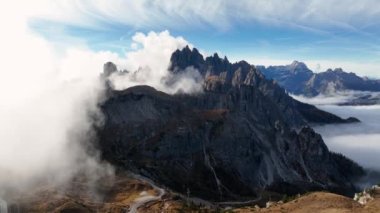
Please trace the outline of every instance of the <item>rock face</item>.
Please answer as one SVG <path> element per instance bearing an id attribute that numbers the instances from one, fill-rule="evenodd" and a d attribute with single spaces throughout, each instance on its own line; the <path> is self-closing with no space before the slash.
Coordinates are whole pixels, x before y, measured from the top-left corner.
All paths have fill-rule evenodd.
<path id="1" fill-rule="evenodd" d="M 137 86 L 121 91 L 112 91 L 108 99 L 102 104 L 101 109 L 105 116 L 105 124 L 98 132 L 100 149 L 104 158 L 121 167 L 144 175 L 176 191 L 210 200 L 240 200 L 260 198 L 267 192 L 291 194 L 320 189 L 329 190 L 344 194 L 354 193 L 353 181 L 364 174 L 363 169 L 345 157 L 329 152 L 321 137 L 309 127 L 305 126 L 297 133 L 294 129 L 311 122 L 329 123 L 347 121 L 329 113 L 324 112 L 312 106 L 294 100 L 272 81 L 266 80 L 254 67 L 243 61 L 235 64 L 230 64 L 227 59 L 221 59 L 216 55 L 204 59 L 196 49 L 186 48 L 173 54 L 171 70 L 176 73 L 189 66 L 196 67 L 205 78 L 204 93 L 191 95 L 185 94 L 169 95 L 147 86 Z"/>
<path id="2" fill-rule="evenodd" d="M 319 73 L 313 73 L 304 63 L 295 61 L 291 65 L 281 66 L 270 66 L 266 68 L 262 66 L 258 66 L 258 69 L 264 74 L 267 79 L 274 79 L 283 87 L 290 92 L 297 95 L 303 95 L 311 97 L 321 94 L 328 95 L 332 95 L 338 92 L 349 90 L 358 91 L 367 91 L 380 92 L 380 81 L 357 76 L 355 73 L 348 73 L 339 68 L 333 70 L 329 68 L 327 71 Z"/>
<path id="3" fill-rule="evenodd" d="M 106 78 L 107 77 L 116 72 L 117 72 L 117 68 L 115 64 L 111 62 L 108 62 L 104 64 L 103 69 L 103 74 Z"/>
<path id="4" fill-rule="evenodd" d="M 231 64 L 226 57 L 222 59 L 217 54 L 204 58 L 195 47 L 192 51 L 188 46 L 182 50 L 178 50 L 173 53 L 171 59 L 171 65 L 169 69 L 174 73 L 178 73 L 182 71 L 187 67 L 195 67 L 205 79 L 205 86 L 206 90 L 216 90 L 221 92 L 226 91 L 232 86 L 239 88 L 245 86 L 255 87 L 266 98 L 271 100 L 273 105 L 277 105 L 287 123 L 294 127 L 299 127 L 309 123 L 337 123 L 358 122 L 356 118 L 351 118 L 344 120 L 330 113 L 318 109 L 312 105 L 305 104 L 290 97 L 283 88 L 278 85 L 276 81 L 270 80 L 266 80 L 263 74 L 254 66 L 242 61 Z M 299 62 L 295 62 L 288 67 L 294 74 L 299 75 L 299 79 L 307 79 L 308 74 L 304 70 L 307 68 L 305 64 Z"/>

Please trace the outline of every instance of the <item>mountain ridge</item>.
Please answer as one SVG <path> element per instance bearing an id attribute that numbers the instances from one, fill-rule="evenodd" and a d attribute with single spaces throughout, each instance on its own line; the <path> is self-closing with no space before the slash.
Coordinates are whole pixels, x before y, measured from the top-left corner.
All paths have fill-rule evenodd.
<path id="1" fill-rule="evenodd" d="M 256 199 L 269 199 L 268 195 L 278 196 L 316 190 L 327 190 L 343 194 L 352 194 L 356 189 L 354 182 L 366 173 L 362 168 L 351 160 L 330 152 L 320 136 L 308 125 L 313 122 L 326 123 L 344 123 L 358 121 L 352 118 L 347 120 L 318 109 L 312 105 L 304 104 L 293 99 L 273 81 L 266 80 L 262 74 L 253 66 L 244 61 L 231 64 L 227 58 L 222 59 L 216 54 L 205 59 L 196 50 L 187 47 L 172 54 L 170 70 L 174 75 L 180 74 L 188 67 L 198 67 L 192 71 L 201 73 L 205 80 L 203 84 L 204 92 L 195 94 L 166 94 L 148 86 L 136 86 L 120 91 L 111 90 L 107 99 L 101 105 L 101 110 L 105 117 L 103 127 L 98 130 L 98 146 L 102 153 L 102 157 L 118 167 L 143 175 L 175 191 L 213 201 L 240 201 Z"/>
<path id="2" fill-rule="evenodd" d="M 172 55 L 169 70 L 175 74 L 186 68 L 191 66 L 197 69 L 200 74 L 204 76 L 206 87 L 210 85 L 215 84 L 245 85 L 256 85 L 262 92 L 266 96 L 272 99 L 277 104 L 282 107 L 282 109 L 287 116 L 287 120 L 299 126 L 305 125 L 307 123 L 328 123 L 329 120 L 333 123 L 359 122 L 359 120 L 352 118 L 345 120 L 343 120 L 330 113 L 319 110 L 312 105 L 302 103 L 288 96 L 286 92 L 276 81 L 270 80 L 267 81 L 261 71 L 254 66 L 243 60 L 235 63 L 230 63 L 226 57 L 223 59 L 219 57 L 216 53 L 212 56 L 208 56 L 204 61 L 203 57 L 195 47 L 192 52 L 187 45 L 182 51 L 176 50 Z M 302 67 L 306 67 L 306 65 L 300 62 L 294 62 L 294 68 Z M 297 112 L 288 112 L 286 111 L 291 110 L 295 107 Z M 197 60 L 187 60 L 192 57 L 193 57 L 196 55 Z M 297 117 L 298 120 L 292 121 L 293 117 Z M 300 115 L 294 116 L 294 114 L 302 114 Z M 313 114 L 318 114 L 318 116 L 313 116 Z M 187 64 L 187 66 L 183 66 L 183 64 Z M 328 117 L 328 119 L 323 119 Z"/>
<path id="3" fill-rule="evenodd" d="M 374 79 L 370 79 L 366 77 L 361 77 L 352 72 L 345 72 L 342 68 L 328 69 L 325 72 L 315 73 L 307 67 L 304 63 L 295 61 L 292 64 L 283 66 L 270 66 L 266 67 L 262 66 L 257 66 L 260 71 L 265 75 L 267 79 L 272 79 L 276 81 L 289 92 L 298 95 L 303 95 L 309 97 L 314 97 L 318 95 L 333 95 L 338 92 L 351 91 L 365 91 L 380 92 L 380 80 Z M 293 71 L 297 68 L 298 72 Z"/>

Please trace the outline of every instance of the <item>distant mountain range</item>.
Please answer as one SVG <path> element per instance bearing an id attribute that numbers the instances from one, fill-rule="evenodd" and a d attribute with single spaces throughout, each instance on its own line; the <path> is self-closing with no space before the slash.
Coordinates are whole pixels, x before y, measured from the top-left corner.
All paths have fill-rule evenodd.
<path id="1" fill-rule="evenodd" d="M 345 119 L 293 99 L 274 81 L 266 79 L 256 67 L 244 61 L 230 63 L 227 58 L 220 58 L 217 54 L 204 58 L 197 49 L 187 47 L 172 53 L 170 71 L 173 75 L 182 74 L 189 66 L 197 69 L 190 69 L 204 77 L 203 92 L 196 94 L 167 94 L 148 86 L 135 86 L 122 91 L 110 90 L 107 98 L 101 107 L 104 117 L 104 126 L 98 130 L 98 146 L 102 153 L 103 158 L 123 169 L 132 171 L 150 178 L 160 185 L 189 196 L 199 197 L 213 201 L 230 201 L 265 200 L 281 197 L 285 194 L 294 194 L 314 190 L 327 190 L 345 194 L 352 194 L 355 190 L 354 182 L 365 174 L 364 170 L 354 162 L 339 154 L 330 152 L 320 136 L 308 124 L 313 123 L 342 123 L 359 122 L 354 118 Z M 112 64 L 105 64 L 105 76 L 117 72 Z"/>
<path id="2" fill-rule="evenodd" d="M 375 92 L 380 92 L 380 80 L 375 80 L 364 77 L 360 77 L 350 71 L 350 73 L 346 72 L 339 68 L 333 70 L 329 68 L 326 72 L 315 73 L 312 71 L 302 62 L 295 61 L 289 65 L 281 66 L 271 66 L 267 67 L 261 66 L 256 66 L 265 76 L 268 79 L 273 79 L 290 93 L 297 95 L 303 95 L 309 97 L 313 97 L 319 95 L 325 95 L 329 96 L 350 91 L 362 92 L 366 91 Z M 364 98 L 362 94 L 361 98 Z"/>

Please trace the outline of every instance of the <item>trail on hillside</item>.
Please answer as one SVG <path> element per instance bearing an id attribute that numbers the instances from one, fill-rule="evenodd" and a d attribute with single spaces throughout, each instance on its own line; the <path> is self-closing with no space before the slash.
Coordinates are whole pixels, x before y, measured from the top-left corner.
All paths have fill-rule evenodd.
<path id="1" fill-rule="evenodd" d="M 154 190 L 158 192 L 158 195 L 154 196 L 155 195 L 143 195 L 135 199 L 131 206 L 130 207 L 129 213 L 137 213 L 138 208 L 139 208 L 145 205 L 150 202 L 160 200 L 165 193 L 165 190 L 155 185 L 153 181 L 147 178 L 143 177 L 139 175 L 134 174 L 133 177 L 139 180 L 141 180 L 149 184 Z"/>

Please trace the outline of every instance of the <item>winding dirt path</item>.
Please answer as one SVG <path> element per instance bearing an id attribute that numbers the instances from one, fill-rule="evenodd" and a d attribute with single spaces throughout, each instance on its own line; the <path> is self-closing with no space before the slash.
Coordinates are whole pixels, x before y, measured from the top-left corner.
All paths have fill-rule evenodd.
<path id="1" fill-rule="evenodd" d="M 141 180 L 147 183 L 156 191 L 158 191 L 158 195 L 154 196 L 155 195 L 144 195 L 135 199 L 133 203 L 130 207 L 129 213 L 137 213 L 138 208 L 139 208 L 145 205 L 150 202 L 160 200 L 165 193 L 165 190 L 155 185 L 153 181 L 147 178 L 143 177 L 139 175 L 134 174 L 133 177 L 137 179 Z"/>

